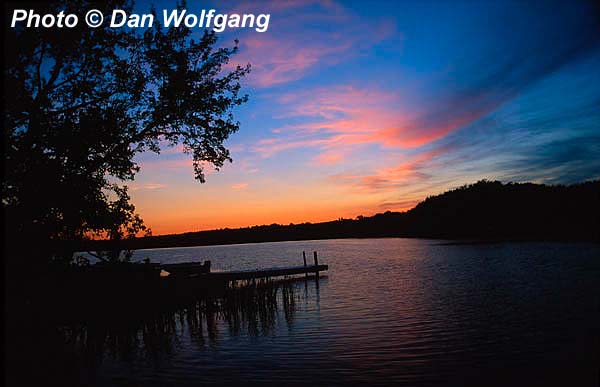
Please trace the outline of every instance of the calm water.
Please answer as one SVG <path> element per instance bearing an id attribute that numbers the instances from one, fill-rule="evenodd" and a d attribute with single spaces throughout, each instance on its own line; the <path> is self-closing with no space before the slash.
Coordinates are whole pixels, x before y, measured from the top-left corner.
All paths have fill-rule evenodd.
<path id="1" fill-rule="evenodd" d="M 135 338 L 124 343 L 114 338 L 95 343 L 93 350 L 80 343 L 82 353 L 93 353 L 92 359 L 86 362 L 82 374 L 99 384 L 154 385 L 214 384 L 277 385 L 301 384 L 332 385 L 366 384 L 425 385 L 549 385 L 594 385 L 598 383 L 600 307 L 600 245 L 583 244 L 535 243 L 508 243 L 477 245 L 447 245 L 441 241 L 409 239 L 364 239 L 290 242 L 147 250 L 136 252 L 135 258 L 165 263 L 210 259 L 215 270 L 247 269 L 302 264 L 302 250 L 319 252 L 320 262 L 330 264 L 329 274 L 318 281 L 296 282 L 292 285 L 292 298 L 285 305 L 280 291 L 277 307 L 266 314 L 251 314 L 234 319 L 221 313 L 201 315 L 198 324 L 180 314 L 159 328 L 160 334 L 148 339 L 147 327 L 134 334 Z"/>

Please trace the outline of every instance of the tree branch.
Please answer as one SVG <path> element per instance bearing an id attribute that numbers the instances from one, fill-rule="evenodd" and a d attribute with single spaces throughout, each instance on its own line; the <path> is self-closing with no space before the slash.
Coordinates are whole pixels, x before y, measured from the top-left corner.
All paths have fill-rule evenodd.
<path id="1" fill-rule="evenodd" d="M 41 66 L 43 62 L 44 55 L 45 49 L 45 45 L 46 44 L 42 43 L 39 56 L 40 56 L 39 60 L 37 64 L 37 72 L 36 70 L 37 76 L 38 92 L 36 98 L 36 99 L 41 95 L 43 87 L 42 83 L 41 74 Z"/>
<path id="2" fill-rule="evenodd" d="M 44 89 L 44 91 L 46 91 L 51 88 L 53 84 L 59 76 L 63 61 L 62 57 L 58 57 L 60 58 L 56 59 L 55 64 L 53 68 L 51 76 L 46 85 Z"/>
<path id="3" fill-rule="evenodd" d="M 69 108 L 58 110 L 51 111 L 51 113 L 56 114 L 70 113 L 75 111 L 79 109 L 109 98 L 115 93 L 108 93 L 107 95 L 98 97 L 87 101 Z"/>

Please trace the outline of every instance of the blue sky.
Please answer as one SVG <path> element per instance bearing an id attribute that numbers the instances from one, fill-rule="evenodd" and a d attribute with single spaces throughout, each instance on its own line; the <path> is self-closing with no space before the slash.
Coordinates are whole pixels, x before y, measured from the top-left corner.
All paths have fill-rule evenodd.
<path id="1" fill-rule="evenodd" d="M 240 51 L 233 63 L 251 63 L 253 70 L 243 84 L 251 100 L 234 113 L 242 128 L 227 142 L 235 162 L 208 176 L 206 185 L 194 181 L 190 159 L 175 149 L 156 155 L 146 154 L 140 157 L 141 173 L 132 185 L 134 203 L 155 234 L 257 224 L 317 221 L 409 208 L 425 197 L 481 178 L 548 183 L 569 183 L 600 178 L 600 12 L 591 2 L 527 2 L 329 1 L 293 1 L 215 2 L 188 1 L 187 9 L 193 12 L 213 7 L 219 12 L 271 13 L 269 29 L 261 34 L 251 29 L 221 32 L 220 44 L 227 45 L 235 38 L 240 39 Z M 174 8 L 172 2 L 157 2 L 157 10 Z"/>

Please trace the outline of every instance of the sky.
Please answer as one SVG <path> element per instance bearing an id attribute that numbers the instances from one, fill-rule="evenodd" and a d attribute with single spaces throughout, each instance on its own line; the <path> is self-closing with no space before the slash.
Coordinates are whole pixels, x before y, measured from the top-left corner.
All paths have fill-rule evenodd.
<path id="1" fill-rule="evenodd" d="M 232 12 L 271 13 L 268 31 L 260 33 L 252 29 L 227 30 L 220 34 L 219 44 L 230 46 L 237 37 L 240 49 L 231 64 L 251 64 L 252 71 L 241 84 L 250 101 L 233 111 L 241 129 L 225 143 L 234 159 L 219 171 L 209 171 L 205 185 L 195 181 L 191 158 L 176 148 L 165 149 L 160 155 L 145 153 L 136 158 L 142 170 L 129 185 L 134 204 L 154 235 L 260 224 L 315 222 L 409 209 L 428 196 L 482 179 L 553 184 L 571 183 L 600 178 L 600 10 L 590 2 L 564 2 L 328 1 L 287 0 L 246 2 L 188 2 L 187 9 L 192 12 L 213 8 L 222 13 Z M 156 2 L 157 10 L 174 8 L 174 2 Z"/>

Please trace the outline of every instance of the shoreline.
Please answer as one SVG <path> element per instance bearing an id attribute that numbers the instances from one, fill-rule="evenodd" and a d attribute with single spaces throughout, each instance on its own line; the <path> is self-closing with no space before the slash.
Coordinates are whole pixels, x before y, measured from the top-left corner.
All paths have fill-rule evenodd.
<path id="1" fill-rule="evenodd" d="M 554 239 L 518 238 L 496 239 L 458 238 L 442 238 L 422 236 L 368 236 L 362 237 L 358 236 L 340 237 L 333 237 L 301 239 L 292 239 L 272 240 L 254 241 L 223 243 L 176 244 L 165 246 L 153 246 L 134 248 L 130 249 L 135 251 L 154 250 L 205 247 L 234 246 L 273 243 L 301 242 L 322 241 L 348 240 L 385 239 L 411 239 L 436 241 L 440 243 L 433 243 L 433 245 L 440 246 L 482 245 L 498 244 L 503 243 L 556 243 L 579 244 L 588 244 L 599 245 L 600 241 L 596 240 L 570 239 Z M 77 251 L 83 253 L 92 249 Z"/>

